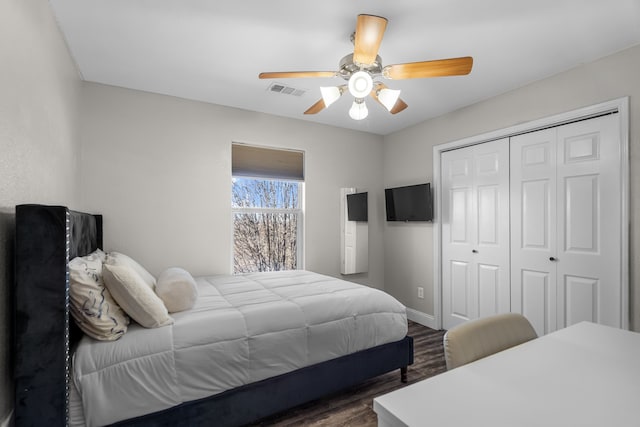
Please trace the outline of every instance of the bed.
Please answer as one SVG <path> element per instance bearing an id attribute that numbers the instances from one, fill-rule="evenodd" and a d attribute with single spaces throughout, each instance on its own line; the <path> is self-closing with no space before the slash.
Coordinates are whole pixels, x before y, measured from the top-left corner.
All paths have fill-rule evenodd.
<path id="1" fill-rule="evenodd" d="M 79 344 L 86 340 L 69 315 L 69 261 L 75 257 L 86 255 L 102 246 L 102 216 L 72 211 L 63 206 L 21 205 L 16 207 L 16 247 L 14 344 L 15 402 L 14 420 L 16 426 L 45 425 L 60 426 L 69 424 L 69 406 L 74 356 Z M 278 371 L 270 375 L 258 375 L 256 380 L 234 385 L 233 388 L 204 397 L 181 402 L 168 408 L 118 421 L 115 425 L 137 426 L 206 425 L 243 425 L 349 387 L 376 376 L 399 368 L 402 380 L 406 381 L 407 366 L 413 363 L 413 342 L 411 337 L 405 336 L 400 339 L 363 349 L 354 346 L 355 352 L 319 362 L 312 359 L 301 365 L 294 363 L 283 372 Z M 208 282 L 238 280 L 234 278 L 198 278 L 202 287 L 209 286 Z M 176 326 L 182 323 L 180 316 L 176 316 Z"/>

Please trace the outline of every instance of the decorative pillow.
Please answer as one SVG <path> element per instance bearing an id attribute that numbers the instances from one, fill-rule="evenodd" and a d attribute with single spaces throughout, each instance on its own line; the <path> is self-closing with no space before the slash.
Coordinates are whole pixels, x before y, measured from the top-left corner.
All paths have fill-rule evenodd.
<path id="1" fill-rule="evenodd" d="M 166 270 L 158 277 L 156 285 L 156 293 L 160 298 L 170 313 L 187 310 L 193 307 L 198 297 L 198 290 L 196 282 L 189 272 L 181 268 L 174 267 Z"/>
<path id="2" fill-rule="evenodd" d="M 105 284 L 114 298 L 127 314 L 142 326 L 148 328 L 153 328 L 168 325 L 173 323 L 173 319 L 169 316 L 167 310 L 162 301 L 153 291 L 138 273 L 131 267 L 127 265 L 111 265 L 105 263 L 103 267 L 103 276 Z"/>
<path id="3" fill-rule="evenodd" d="M 82 331 L 89 336 L 95 339 L 105 341 L 111 341 L 119 339 L 126 332 L 130 319 L 118 305 L 105 286 L 102 277 L 103 262 L 106 256 L 104 252 L 99 249 L 85 257 L 77 257 L 69 262 L 69 270 L 70 286 L 69 293 L 71 314 Z"/>
<path id="4" fill-rule="evenodd" d="M 155 277 L 148 272 L 144 267 L 130 257 L 124 254 L 117 252 L 110 252 L 106 257 L 105 263 L 111 265 L 126 265 L 132 268 L 144 281 L 152 290 L 155 289 L 156 281 Z"/>

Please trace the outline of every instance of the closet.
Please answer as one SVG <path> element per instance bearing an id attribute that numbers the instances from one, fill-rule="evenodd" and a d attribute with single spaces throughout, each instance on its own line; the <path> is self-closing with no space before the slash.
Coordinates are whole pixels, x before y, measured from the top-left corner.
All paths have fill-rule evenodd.
<path id="1" fill-rule="evenodd" d="M 619 327 L 624 326 L 623 287 L 625 273 L 622 231 L 623 187 L 619 113 L 600 116 L 443 152 L 440 157 L 442 314 L 443 328 L 448 329 L 467 320 L 503 312 L 523 313 L 531 322 L 539 336 L 584 320 Z"/>

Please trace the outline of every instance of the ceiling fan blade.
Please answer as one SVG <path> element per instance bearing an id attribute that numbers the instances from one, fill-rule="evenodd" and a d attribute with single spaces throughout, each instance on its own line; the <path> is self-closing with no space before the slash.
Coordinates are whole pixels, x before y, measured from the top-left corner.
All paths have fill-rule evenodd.
<path id="1" fill-rule="evenodd" d="M 390 111 L 391 114 L 396 114 L 402 111 L 408 107 L 408 106 L 400 97 L 394 106 Z"/>
<path id="2" fill-rule="evenodd" d="M 337 75 L 337 73 L 333 71 L 296 71 L 292 72 L 263 72 L 258 75 L 260 79 L 287 78 L 312 78 L 333 77 Z"/>
<path id="3" fill-rule="evenodd" d="M 325 104 L 323 99 L 321 99 L 318 101 L 310 107 L 304 112 L 305 116 L 307 114 L 316 114 L 326 108 Z"/>
<path id="4" fill-rule="evenodd" d="M 353 58 L 354 62 L 367 65 L 372 64 L 375 60 L 379 50 L 387 23 L 387 19 L 379 16 L 361 14 L 357 16 L 357 21 L 354 42 L 354 53 Z"/>
<path id="5" fill-rule="evenodd" d="M 375 87 L 371 92 L 371 97 L 373 98 L 381 105 L 386 109 L 388 108 L 380 101 L 377 92 L 382 89 L 387 89 L 387 86 L 382 83 L 377 82 Z M 402 111 L 409 106 L 401 99 L 399 98 L 389 112 L 392 114 L 396 114 Z"/>
<path id="6" fill-rule="evenodd" d="M 421 78 L 465 75 L 470 73 L 473 63 L 473 57 L 463 57 L 447 59 L 390 65 L 384 67 L 382 73 L 384 77 L 397 80 L 402 79 Z"/>

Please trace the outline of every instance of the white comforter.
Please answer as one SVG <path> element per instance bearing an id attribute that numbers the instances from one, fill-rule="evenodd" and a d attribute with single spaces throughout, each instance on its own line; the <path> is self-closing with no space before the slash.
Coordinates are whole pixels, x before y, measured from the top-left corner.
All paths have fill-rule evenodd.
<path id="1" fill-rule="evenodd" d="M 197 278 L 199 297 L 195 307 L 187 311 L 173 314 L 176 324 L 156 329 L 144 329 L 134 323 L 122 338 L 115 342 L 99 342 L 84 336 L 74 356 L 73 379 L 81 398 L 86 424 L 90 426 L 102 425 L 162 410 L 183 403 L 371 347 L 402 339 L 408 333 L 405 307 L 391 296 L 379 290 L 306 271 L 288 271 L 230 276 L 216 276 Z"/>

